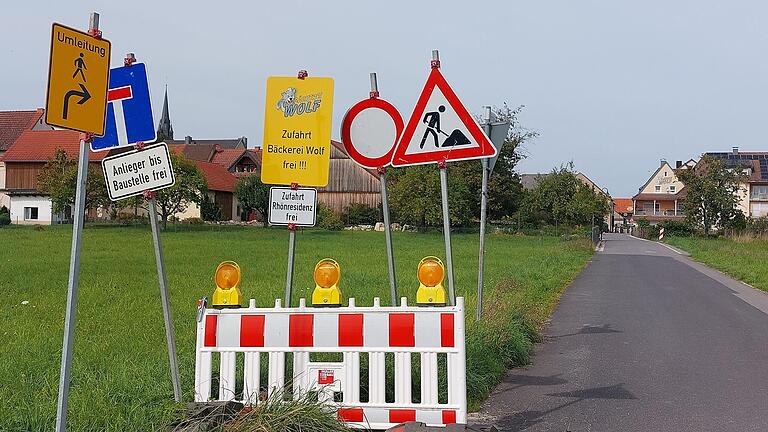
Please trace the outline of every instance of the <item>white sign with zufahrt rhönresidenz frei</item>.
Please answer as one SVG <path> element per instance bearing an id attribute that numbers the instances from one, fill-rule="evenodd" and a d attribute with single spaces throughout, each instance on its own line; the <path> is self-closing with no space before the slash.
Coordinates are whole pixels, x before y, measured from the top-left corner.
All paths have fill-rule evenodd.
<path id="1" fill-rule="evenodd" d="M 298 226 L 314 226 L 316 222 L 317 207 L 316 203 L 317 195 L 316 189 L 312 188 L 301 188 L 293 189 L 289 187 L 270 187 L 269 220 L 269 225 L 288 225 L 292 224 Z"/>
<path id="2" fill-rule="evenodd" d="M 141 194 L 145 191 L 150 190 L 154 191 L 175 185 L 175 179 L 168 149 L 165 143 L 146 147 L 142 150 L 135 150 L 102 159 L 102 166 L 110 199 L 114 201 Z"/>

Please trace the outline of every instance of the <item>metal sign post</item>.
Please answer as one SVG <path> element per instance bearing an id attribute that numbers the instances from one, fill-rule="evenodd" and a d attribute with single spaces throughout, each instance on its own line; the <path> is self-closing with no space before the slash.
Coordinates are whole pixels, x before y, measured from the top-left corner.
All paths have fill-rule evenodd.
<path id="1" fill-rule="evenodd" d="M 442 203 L 443 221 L 443 228 L 445 241 L 447 273 L 448 281 L 448 301 L 451 306 L 455 305 L 454 275 L 452 261 L 452 252 L 450 226 L 450 216 L 448 202 L 447 169 L 446 162 L 439 162 L 438 165 L 440 175 Z"/>
<path id="2" fill-rule="evenodd" d="M 391 226 L 387 190 L 387 168 L 391 163 L 395 147 L 404 127 L 401 115 L 393 105 L 379 97 L 377 78 L 376 73 L 370 73 L 370 80 L 371 90 L 368 98 L 357 103 L 348 110 L 342 121 L 341 136 L 347 155 L 357 164 L 367 169 L 376 169 L 379 174 L 385 237 L 387 253 L 391 300 L 392 306 L 398 306 L 398 299 L 391 233 Z"/>
<path id="3" fill-rule="evenodd" d="M 295 247 L 295 238 L 296 226 L 293 224 L 289 224 L 288 227 L 289 232 L 288 255 L 286 278 L 285 297 L 285 307 L 291 307 L 292 287 L 294 269 Z"/>
<path id="4" fill-rule="evenodd" d="M 155 191 L 147 191 L 145 194 L 149 202 L 151 228 L 158 275 L 165 328 L 171 375 L 175 402 L 181 402 L 182 398 L 181 386 L 178 365 L 175 339 L 168 293 L 167 282 L 160 232 L 157 220 L 156 197 Z"/>
<path id="5" fill-rule="evenodd" d="M 485 243 L 485 235 L 488 191 L 489 159 L 481 159 L 482 169 L 481 202 L 480 225 L 479 267 L 478 276 L 476 319 L 479 321 L 482 315 L 484 282 L 484 265 Z M 491 107 L 487 106 L 485 113 L 485 123 L 484 127 L 487 136 L 492 137 L 491 131 L 492 127 L 491 122 Z"/>
<path id="6" fill-rule="evenodd" d="M 65 432 L 71 375 L 71 366 L 72 362 L 77 298 L 77 290 L 78 292 L 82 236 L 85 212 L 85 189 L 89 160 L 88 143 L 91 139 L 91 133 L 82 133 L 80 141 L 77 179 L 70 264 L 69 272 L 66 309 L 59 388 L 57 405 L 56 432 Z M 94 12 L 90 17 L 89 34 L 95 37 L 100 35 L 99 26 L 99 14 Z"/>
<path id="7" fill-rule="evenodd" d="M 387 183 L 387 171 L 386 166 L 382 166 L 376 169 L 380 175 L 380 182 L 384 228 L 387 255 L 388 265 L 388 272 L 390 285 L 391 303 L 393 307 L 398 306 L 398 301 L 397 286 L 394 259 L 391 231 L 390 213 L 388 204 Z M 370 74 L 371 92 L 370 94 L 371 98 L 377 98 L 379 95 L 376 72 Z"/>

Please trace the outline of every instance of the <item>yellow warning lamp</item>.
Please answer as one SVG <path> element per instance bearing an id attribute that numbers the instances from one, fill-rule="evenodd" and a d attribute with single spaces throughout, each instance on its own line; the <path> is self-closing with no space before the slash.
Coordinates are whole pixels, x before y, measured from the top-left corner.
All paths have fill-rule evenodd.
<path id="1" fill-rule="evenodd" d="M 321 260 L 316 264 L 313 275 L 316 285 L 312 295 L 312 305 L 316 307 L 325 307 L 323 306 L 337 307 L 341 306 L 341 292 L 338 286 L 341 271 L 338 263 L 334 259 L 327 258 Z"/>
<path id="2" fill-rule="evenodd" d="M 219 264 L 215 272 L 215 278 L 216 288 L 212 297 L 212 308 L 237 308 L 241 307 L 242 295 L 239 287 L 241 278 L 241 273 L 239 265 L 235 262 L 231 261 L 225 261 Z"/>
<path id="3" fill-rule="evenodd" d="M 420 285 L 417 291 L 416 299 L 417 305 L 428 306 L 442 306 L 446 304 L 446 292 L 442 283 L 445 276 L 445 266 L 439 258 L 433 256 L 429 256 L 422 259 L 418 266 L 417 275 Z"/>

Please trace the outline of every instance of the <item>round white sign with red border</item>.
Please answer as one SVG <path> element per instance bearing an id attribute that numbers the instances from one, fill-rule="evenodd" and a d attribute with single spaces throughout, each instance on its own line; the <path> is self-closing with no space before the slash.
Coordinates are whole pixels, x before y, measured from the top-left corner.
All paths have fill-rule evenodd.
<path id="1" fill-rule="evenodd" d="M 374 169 L 389 166 L 398 140 L 404 128 L 404 123 L 402 117 L 395 107 L 385 100 L 377 98 L 371 98 L 359 102 L 349 109 L 343 120 L 341 131 L 342 141 L 348 154 L 355 162 L 364 167 Z"/>

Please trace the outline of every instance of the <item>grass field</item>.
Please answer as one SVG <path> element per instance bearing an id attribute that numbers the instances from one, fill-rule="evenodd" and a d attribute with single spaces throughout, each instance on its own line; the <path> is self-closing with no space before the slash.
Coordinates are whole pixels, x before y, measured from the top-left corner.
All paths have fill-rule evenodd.
<path id="1" fill-rule="evenodd" d="M 85 229 L 69 417 L 70 431 L 141 431 L 161 428 L 175 418 L 178 407 L 173 404 L 151 236 L 148 227 L 89 227 Z M 7 227 L 0 230 L 0 324 L 0 430 L 46 431 L 54 428 L 71 234 L 71 226 L 49 227 Z M 454 235 L 454 256 L 457 293 L 467 297 L 468 391 L 471 405 L 476 405 L 498 381 L 507 365 L 524 363 L 538 327 L 545 321 L 563 290 L 593 254 L 587 240 L 563 240 L 559 238 L 488 235 L 486 259 L 486 322 L 474 324 L 478 235 Z M 236 260 L 243 270 L 242 289 L 245 298 L 255 298 L 258 305 L 271 307 L 276 297 L 283 297 L 286 263 L 287 235 L 285 230 L 242 227 L 205 227 L 194 230 L 165 232 L 163 236 L 182 381 L 186 401 L 192 399 L 196 300 L 212 293 L 214 267 L 222 260 Z M 342 265 L 341 287 L 346 297 L 355 297 L 359 305 L 371 305 L 374 295 L 389 300 L 383 233 L 372 232 L 331 232 L 310 230 L 297 233 L 294 299 L 309 296 L 314 285 L 310 275 L 317 260 L 331 256 Z M 395 233 L 394 238 L 400 294 L 413 299 L 417 285 L 414 267 L 424 255 L 445 255 L 441 234 Z"/>
<path id="2" fill-rule="evenodd" d="M 735 240 L 724 238 L 715 239 L 696 237 L 669 237 L 668 242 L 672 245 L 689 252 L 694 259 L 724 272 L 761 290 L 768 291 L 768 241 L 755 239 L 747 240 Z"/>

